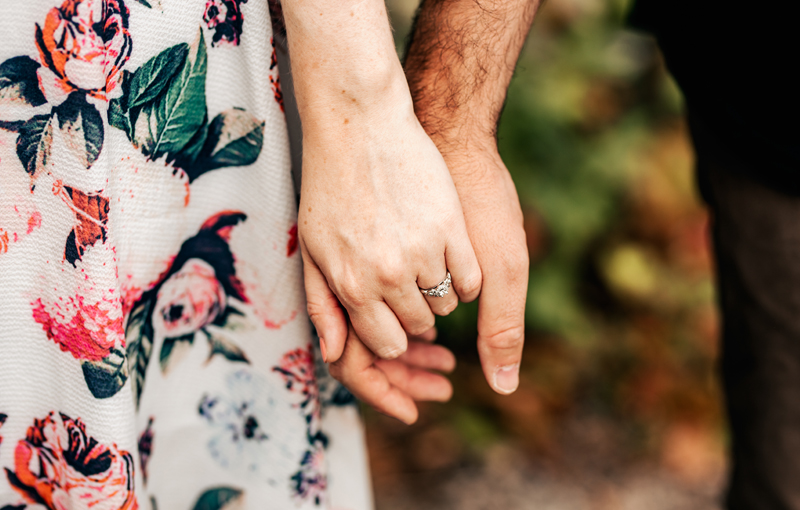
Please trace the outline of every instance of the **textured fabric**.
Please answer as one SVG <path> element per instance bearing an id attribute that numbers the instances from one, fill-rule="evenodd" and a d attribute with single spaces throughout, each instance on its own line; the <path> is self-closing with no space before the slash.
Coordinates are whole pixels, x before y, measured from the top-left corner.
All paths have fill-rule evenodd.
<path id="1" fill-rule="evenodd" d="M 697 151 L 697 165 L 701 190 L 712 211 L 714 245 L 722 320 L 722 377 L 731 432 L 731 472 L 725 507 L 732 510 L 800 510 L 800 485 L 796 482 L 800 471 L 800 314 L 800 229 L 800 198 L 776 191 L 755 181 L 751 171 L 721 143 L 713 130 L 697 117 L 692 117 L 691 125 Z"/>
<path id="2" fill-rule="evenodd" d="M 270 14 L 278 4 L 261 0 L 0 0 L 0 257 L 0 509 L 119 509 L 328 508 L 365 510 L 371 507 L 361 423 L 351 395 L 331 380 L 319 358 L 305 308 L 296 232 L 296 204 Z"/>

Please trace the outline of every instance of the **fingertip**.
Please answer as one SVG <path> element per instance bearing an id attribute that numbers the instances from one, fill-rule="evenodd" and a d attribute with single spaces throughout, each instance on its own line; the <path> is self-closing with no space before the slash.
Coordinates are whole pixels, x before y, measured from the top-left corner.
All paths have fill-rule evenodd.
<path id="1" fill-rule="evenodd" d="M 327 363 L 328 361 L 327 356 L 327 352 L 326 343 L 323 337 L 321 335 L 319 338 L 320 349 L 323 362 Z"/>
<path id="2" fill-rule="evenodd" d="M 380 348 L 376 354 L 379 358 L 386 360 L 392 360 L 398 358 L 406 352 L 408 348 L 408 344 L 407 340 L 395 345 L 393 345 Z"/>
<path id="3" fill-rule="evenodd" d="M 498 393 L 505 395 L 511 394 L 516 391 L 519 385 L 519 363 L 507 366 L 497 367 L 494 371 L 492 381 L 493 389 Z"/>
<path id="4" fill-rule="evenodd" d="M 396 418 L 405 424 L 410 426 L 417 422 L 419 417 L 419 413 L 418 409 L 416 405 L 412 404 L 409 408 L 395 414 L 394 417 Z"/>

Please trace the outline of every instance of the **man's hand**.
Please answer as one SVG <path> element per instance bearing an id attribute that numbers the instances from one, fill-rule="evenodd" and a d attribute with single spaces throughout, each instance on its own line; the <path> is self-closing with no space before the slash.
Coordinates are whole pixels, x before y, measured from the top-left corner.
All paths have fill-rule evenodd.
<path id="1" fill-rule="evenodd" d="M 499 393 L 507 394 L 516 390 L 524 335 L 524 310 L 527 291 L 528 257 L 519 202 L 513 183 L 497 151 L 496 131 L 506 94 L 519 54 L 541 0 L 423 0 L 416 19 L 404 66 L 419 120 L 445 159 L 460 197 L 469 235 L 481 268 L 483 279 L 478 322 L 479 335 L 478 348 L 487 382 Z"/>
<path id="2" fill-rule="evenodd" d="M 331 375 L 349 389 L 358 399 L 383 413 L 396 418 L 409 425 L 417 420 L 418 412 L 415 401 L 448 401 L 452 394 L 452 387 L 447 378 L 437 372 L 450 373 L 455 367 L 455 359 L 452 353 L 444 347 L 432 344 L 420 338 L 409 337 L 407 351 L 395 360 L 380 360 L 363 344 L 350 326 L 342 357 L 329 365 Z"/>
<path id="3" fill-rule="evenodd" d="M 524 340 L 524 320 L 528 278 L 529 261 L 522 214 L 514 183 L 496 150 L 487 149 L 464 153 L 453 153 L 445 159 L 454 176 L 464 212 L 468 231 L 483 275 L 483 283 L 479 304 L 478 333 L 478 349 L 486 379 L 496 391 L 506 394 L 516 390 L 519 380 L 518 375 Z"/>

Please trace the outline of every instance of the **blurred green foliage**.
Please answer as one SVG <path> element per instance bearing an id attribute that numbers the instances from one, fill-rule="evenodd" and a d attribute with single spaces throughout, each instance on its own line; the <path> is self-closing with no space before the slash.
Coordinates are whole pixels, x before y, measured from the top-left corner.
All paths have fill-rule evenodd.
<path id="1" fill-rule="evenodd" d="M 614 417 L 627 430 L 636 451 L 662 455 L 677 427 L 693 427 L 706 432 L 699 435 L 718 442 L 722 428 L 718 389 L 714 377 L 717 325 L 707 239 L 707 217 L 695 194 L 691 149 L 683 117 L 681 95 L 665 70 L 654 40 L 623 28 L 628 1 L 564 0 L 548 2 L 541 10 L 519 62 L 499 128 L 499 149 L 516 183 L 525 214 L 531 268 L 526 315 L 527 335 L 520 390 L 512 397 L 497 397 L 484 383 L 475 350 L 477 306 L 461 305 L 452 315 L 439 321 L 440 341 L 455 351 L 461 363 L 453 377 L 456 395 L 450 404 L 427 409 L 429 423 L 447 423 L 461 436 L 467 450 L 497 439 L 512 438 L 536 452 L 549 452 L 556 443 L 561 422 L 582 408 Z M 388 0 L 400 52 L 416 5 L 415 0 Z"/>

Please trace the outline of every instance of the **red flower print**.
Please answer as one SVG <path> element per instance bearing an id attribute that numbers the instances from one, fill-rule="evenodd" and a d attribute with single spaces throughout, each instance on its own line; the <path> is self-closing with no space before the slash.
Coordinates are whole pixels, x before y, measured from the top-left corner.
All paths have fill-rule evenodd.
<path id="1" fill-rule="evenodd" d="M 98 193 L 92 193 L 88 194 L 68 186 L 63 186 L 61 181 L 56 181 L 53 188 L 53 193 L 61 197 L 74 213 L 76 217 L 76 223 L 68 237 L 65 249 L 65 259 L 75 267 L 77 260 L 82 259 L 86 248 L 93 246 L 99 241 L 105 242 L 106 238 L 109 209 L 109 200 Z"/>
<path id="2" fill-rule="evenodd" d="M 196 258 L 189 260 L 163 283 L 158 292 L 153 322 L 154 329 L 170 339 L 192 333 L 213 322 L 226 307 L 227 300 L 225 291 L 217 276 L 213 267 L 206 261 Z"/>
<path id="3" fill-rule="evenodd" d="M 273 371 L 280 373 L 283 377 L 289 391 L 301 394 L 303 398 L 299 406 L 311 419 L 316 420 L 320 414 L 319 393 L 315 370 L 315 360 L 312 347 L 310 343 L 306 348 L 300 348 L 287 352 L 281 359 L 278 366 L 274 367 Z"/>
<path id="4" fill-rule="evenodd" d="M 55 290 L 48 285 L 42 289 L 37 299 L 33 301 L 33 317 L 43 328 L 49 338 L 58 344 L 62 350 L 71 354 L 77 359 L 89 361 L 99 361 L 108 356 L 114 347 L 124 347 L 123 316 L 119 292 L 115 289 L 116 275 L 114 271 L 108 271 L 107 266 L 114 267 L 116 262 L 113 248 L 106 243 L 89 250 L 75 268 L 67 261 L 56 267 L 60 270 L 53 275 L 58 285 Z"/>
<path id="5" fill-rule="evenodd" d="M 298 248 L 298 230 L 297 223 L 290 228 L 289 233 L 289 239 L 287 245 L 287 257 L 290 257 L 296 253 Z"/>
<path id="6" fill-rule="evenodd" d="M 130 453 L 117 449 L 116 445 L 106 446 L 86 434 L 85 426 L 80 419 L 73 419 L 65 415 L 52 412 L 43 419 L 36 419 L 27 432 L 26 438 L 17 444 L 14 454 L 14 470 L 6 468 L 6 475 L 11 486 L 21 494 L 26 501 L 42 505 L 51 510 L 69 510 L 75 508 L 91 508 L 95 510 L 134 510 L 138 508 L 134 493 L 133 460 Z"/>
<path id="7" fill-rule="evenodd" d="M 212 46 L 215 46 L 221 42 L 235 45 L 239 44 L 243 26 L 243 16 L 241 10 L 241 4 L 246 3 L 248 0 L 207 0 L 204 15 L 204 19 L 209 29 L 214 30 L 212 42 Z"/>
<path id="8" fill-rule="evenodd" d="M 1 228 L 0 229 L 0 254 L 8 252 L 9 239 L 8 232 Z"/>
<path id="9" fill-rule="evenodd" d="M 42 217 L 40 212 L 36 208 L 30 196 L 17 195 L 15 196 L 9 196 L 5 204 L 0 205 L 0 248 L 0 255 L 7 252 L 12 244 L 20 242 L 25 237 L 41 226 Z"/>
<path id="10" fill-rule="evenodd" d="M 43 27 L 37 25 L 36 40 L 42 66 L 38 71 L 41 88 L 49 101 L 55 104 L 61 104 L 72 91 L 81 90 L 98 99 L 107 100 L 122 94 L 119 85 L 121 69 L 129 58 L 131 50 L 131 37 L 128 30 L 128 9 L 121 0 L 65 0 L 61 6 L 51 9 L 46 18 Z"/>
<path id="11" fill-rule="evenodd" d="M 277 102 L 282 112 L 285 112 L 285 110 L 282 91 L 280 83 L 280 78 L 276 77 L 270 76 L 270 81 L 275 101 Z"/>

